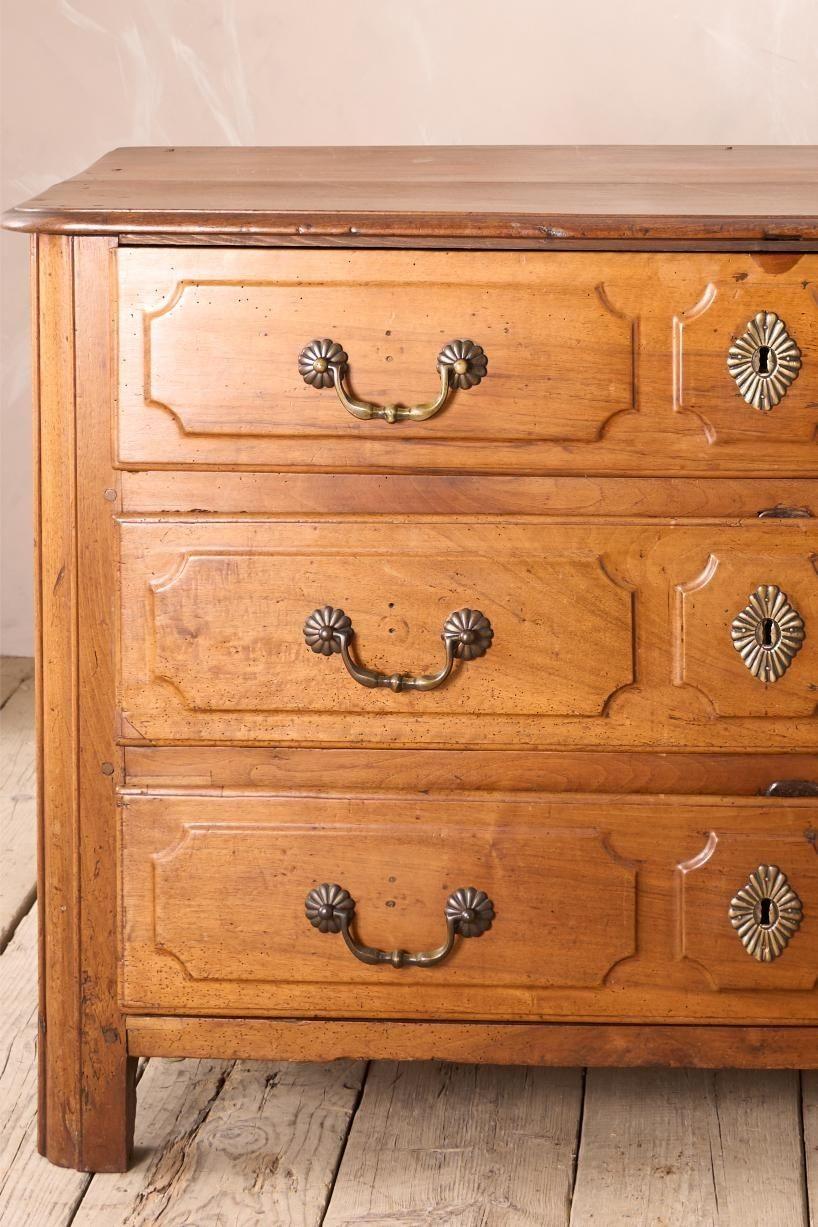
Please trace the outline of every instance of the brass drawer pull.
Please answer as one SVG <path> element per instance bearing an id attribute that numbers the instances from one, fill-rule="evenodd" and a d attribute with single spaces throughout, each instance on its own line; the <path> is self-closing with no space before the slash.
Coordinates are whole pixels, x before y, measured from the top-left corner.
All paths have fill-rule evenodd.
<path id="1" fill-rule="evenodd" d="M 361 420 L 380 418 L 390 423 L 407 420 L 424 421 L 435 415 L 444 405 L 451 391 L 470 388 L 480 383 L 487 373 L 487 358 L 482 347 L 466 339 L 456 339 L 445 345 L 438 355 L 437 366 L 440 378 L 440 389 L 436 398 L 429 403 L 408 407 L 396 405 L 381 406 L 355 399 L 343 384 L 348 368 L 348 355 L 337 342 L 325 338 L 314 340 L 304 347 L 299 355 L 298 369 L 305 382 L 318 389 L 334 386 L 340 402 L 349 413 Z"/>
<path id="2" fill-rule="evenodd" d="M 451 614 L 444 624 L 442 636 L 445 648 L 445 661 L 439 672 L 432 675 L 385 674 L 363 667 L 352 658 L 349 647 L 355 634 L 350 619 L 342 609 L 326 606 L 314 611 L 306 620 L 303 631 L 306 642 L 313 652 L 326 656 L 339 653 L 348 672 L 355 681 L 368 688 L 386 687 L 395 692 L 409 689 L 430 690 L 440 686 L 451 674 L 455 659 L 471 660 L 483 656 L 491 645 L 494 633 L 488 618 L 479 610 L 463 609 Z"/>
<path id="3" fill-rule="evenodd" d="M 430 951 L 413 953 L 398 949 L 391 951 L 361 945 L 351 932 L 356 904 L 347 891 L 338 884 L 325 883 L 309 891 L 305 903 L 305 914 L 311 925 L 323 933 L 341 933 L 348 948 L 359 961 L 372 965 L 388 963 L 397 968 L 405 966 L 431 967 L 442 962 L 453 950 L 456 935 L 465 938 L 480 936 L 490 928 L 495 917 L 493 903 L 483 891 L 471 887 L 455 890 L 447 899 L 444 911 L 447 933 L 446 939 L 440 947 Z"/>

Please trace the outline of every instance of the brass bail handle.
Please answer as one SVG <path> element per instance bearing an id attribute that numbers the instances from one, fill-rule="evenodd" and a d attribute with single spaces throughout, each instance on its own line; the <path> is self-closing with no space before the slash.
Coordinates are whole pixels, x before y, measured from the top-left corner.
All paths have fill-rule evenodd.
<path id="1" fill-rule="evenodd" d="M 495 915 L 492 900 L 481 890 L 472 887 L 456 889 L 447 899 L 444 910 L 447 937 L 440 946 L 430 951 L 410 952 L 398 949 L 392 951 L 366 946 L 359 942 L 352 931 L 356 904 L 349 892 L 337 883 L 324 883 L 309 891 L 305 903 L 305 915 L 311 925 L 323 933 L 341 933 L 348 948 L 357 960 L 370 965 L 389 964 L 396 968 L 408 966 L 430 967 L 440 963 L 452 952 L 457 935 L 463 938 L 478 937 L 491 928 Z"/>
<path id="2" fill-rule="evenodd" d="M 437 673 L 432 675 L 386 674 L 363 667 L 351 656 L 350 647 L 354 632 L 350 617 L 341 609 L 327 605 L 317 609 L 306 619 L 303 629 L 306 644 L 314 653 L 326 656 L 340 654 L 347 671 L 356 682 L 368 688 L 388 688 L 395 692 L 406 690 L 432 690 L 441 685 L 450 676 L 456 658 L 466 661 L 484 656 L 492 643 L 494 633 L 490 621 L 481 611 L 465 608 L 453 613 L 446 619 L 441 636 L 444 643 L 445 657 L 443 665 Z"/>
<path id="3" fill-rule="evenodd" d="M 340 402 L 349 413 L 361 420 L 382 419 L 390 423 L 407 420 L 414 421 L 426 421 L 442 409 L 451 392 L 457 389 L 468 389 L 479 384 L 487 373 L 487 357 L 481 346 L 467 339 L 456 339 L 445 345 L 438 355 L 437 364 L 440 380 L 440 389 L 436 398 L 429 403 L 413 406 L 388 405 L 382 406 L 355 399 L 343 383 L 348 370 L 348 356 L 339 343 L 327 338 L 313 340 L 302 349 L 298 362 L 299 372 L 306 383 L 318 389 L 334 386 Z"/>

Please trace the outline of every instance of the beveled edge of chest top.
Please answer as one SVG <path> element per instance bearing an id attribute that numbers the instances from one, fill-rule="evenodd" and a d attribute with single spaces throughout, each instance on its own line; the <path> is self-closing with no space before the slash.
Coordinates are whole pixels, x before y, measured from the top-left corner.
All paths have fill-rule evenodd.
<path id="1" fill-rule="evenodd" d="M 86 170 L 5 213 L 2 224 L 9 229 L 43 233 L 119 235 L 124 241 L 303 243 L 317 245 L 555 245 L 574 242 L 614 244 L 659 243 L 694 247 L 702 243 L 815 245 L 818 240 L 818 146 L 543 146 L 245 147 L 137 147 L 112 150 Z"/>

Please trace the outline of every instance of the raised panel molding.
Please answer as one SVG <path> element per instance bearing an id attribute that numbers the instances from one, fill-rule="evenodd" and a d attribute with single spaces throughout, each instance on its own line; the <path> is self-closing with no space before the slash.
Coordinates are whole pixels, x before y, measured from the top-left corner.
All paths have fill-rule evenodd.
<path id="1" fill-rule="evenodd" d="M 816 832 L 807 826 L 802 836 L 748 835 L 710 831 L 699 854 L 677 866 L 676 929 L 678 957 L 698 966 L 711 989 L 811 991 L 818 981 L 818 859 L 815 852 Z M 759 963 L 747 953 L 729 919 L 730 902 L 759 864 L 773 864 L 782 869 L 803 902 L 803 922 L 780 957 L 771 963 Z"/>
<path id="2" fill-rule="evenodd" d="M 582 442 L 601 441 L 616 420 L 639 412 L 639 406 L 640 319 L 638 315 L 632 315 L 622 310 L 614 303 L 608 286 L 604 283 L 599 283 L 595 288 L 597 296 L 605 309 L 615 318 L 623 322 L 629 330 L 630 335 L 631 371 L 630 388 L 631 392 L 629 400 L 619 408 L 615 408 L 600 422 L 596 434 L 591 438 L 580 437 L 577 441 Z"/>
<path id="3" fill-rule="evenodd" d="M 409 826 L 278 823 L 248 820 L 225 821 L 185 822 L 171 845 L 151 855 L 155 952 L 173 957 L 189 980 L 265 984 L 392 983 L 434 977 L 434 984 L 595 988 L 604 984 L 612 968 L 636 955 L 636 868 L 611 850 L 605 833 L 592 829 L 567 830 L 500 827 L 490 832 L 442 826 L 437 818 L 433 841 Z M 342 881 L 356 899 L 356 928 L 363 943 L 383 948 L 424 949 L 438 945 L 444 933 L 443 902 L 461 878 L 488 891 L 498 914 L 491 931 L 478 941 L 459 942 L 449 959 L 432 971 L 367 967 L 356 961 L 338 936 L 312 931 L 303 916 L 306 891 L 322 880 Z M 538 883 L 548 880 L 548 906 L 535 897 Z M 224 867 L 230 865 L 230 892 L 223 891 Z M 514 951 L 527 949 L 526 963 L 520 964 Z"/>
<path id="4" fill-rule="evenodd" d="M 505 566 L 465 553 L 453 568 L 444 554 L 396 556 L 391 564 L 363 551 L 318 550 L 302 555 L 282 550 L 223 549 L 182 551 L 170 571 L 151 581 L 153 626 L 146 628 L 153 647 L 153 677 L 172 686 L 189 712 L 323 712 L 332 706 L 362 714 L 393 708 L 425 716 L 465 710 L 506 714 L 602 716 L 612 698 L 635 683 L 634 590 L 599 556 L 514 556 L 514 587 Z M 355 601 L 356 650 L 367 664 L 380 670 L 426 672 L 440 662 L 439 627 L 449 608 L 481 607 L 495 625 L 495 641 L 489 654 L 475 663 L 459 663 L 451 680 L 432 696 L 368 691 L 356 686 L 337 658 L 326 660 L 305 651 L 301 629 L 306 615 L 322 603 L 336 603 L 351 612 Z M 534 683 L 544 669 L 552 679 L 545 690 Z M 437 590 L 427 594 L 431 574 L 441 577 Z M 394 584 L 396 601 L 384 602 L 384 591 Z M 578 635 L 576 611 L 581 611 L 582 634 Z"/>
<path id="5" fill-rule="evenodd" d="M 714 716 L 718 714 L 714 702 L 706 690 L 690 680 L 688 675 L 687 658 L 688 645 L 686 635 L 688 627 L 687 610 L 689 606 L 689 598 L 706 587 L 713 581 L 719 566 L 719 559 L 710 553 L 701 570 L 693 579 L 677 584 L 675 590 L 676 597 L 673 636 L 673 652 L 674 684 L 678 686 L 686 686 L 698 693 L 707 705 L 709 714 Z"/>
<path id="6" fill-rule="evenodd" d="M 676 413 L 689 414 L 700 421 L 708 444 L 713 444 L 716 440 L 715 428 L 703 413 L 685 404 L 684 358 L 685 330 L 711 307 L 717 296 L 717 287 L 711 282 L 705 286 L 696 302 L 673 317 L 673 408 Z"/>
<path id="7" fill-rule="evenodd" d="M 605 263 L 584 256 L 536 258 L 505 253 L 490 263 L 471 253 L 339 253 L 214 251 L 176 252 L 172 261 L 143 249 L 120 252 L 121 327 L 120 432 L 127 455 L 148 442 L 157 411 L 172 417 L 187 449 L 225 448 L 232 437 L 237 459 L 242 440 L 329 439 L 349 446 L 449 441 L 482 448 L 504 443 L 592 443 L 600 440 L 615 417 L 637 410 L 638 318 L 620 309 L 617 290 L 604 280 Z M 487 349 L 490 376 L 472 393 L 455 393 L 444 410 L 422 425 L 359 422 L 347 415 L 330 390 L 321 395 L 304 383 L 297 371 L 297 355 L 308 340 L 331 333 L 350 354 L 349 378 L 356 394 L 386 403 L 427 401 L 437 388 L 436 357 L 442 343 L 467 334 Z"/>
<path id="8" fill-rule="evenodd" d="M 305 279 L 186 279 L 178 281 L 157 309 L 143 311 L 144 406 L 169 412 L 185 435 L 340 436 L 362 429 L 345 415 L 331 392 L 320 398 L 300 380 L 295 364 L 301 346 L 293 332 L 291 353 L 282 349 L 277 334 L 292 329 L 299 314 L 306 314 L 304 343 L 319 326 L 303 308 L 312 293 L 327 297 L 326 314 L 345 314 L 344 301 L 360 304 L 369 292 L 410 293 L 401 283 L 350 281 L 344 286 L 340 306 L 330 283 Z M 578 319 L 576 336 L 552 342 L 546 320 L 536 323 L 537 288 L 508 283 L 491 287 L 499 297 L 495 311 L 514 318 L 492 345 L 487 336 L 492 379 L 479 394 L 494 401 L 494 379 L 519 389 L 529 401 L 547 393 L 562 404 L 525 425 L 526 415 L 509 402 L 501 420 L 473 425 L 474 398 L 454 397 L 449 411 L 422 428 L 440 438 L 476 438 L 501 443 L 507 438 L 531 438 L 559 442 L 590 443 L 600 440 L 615 417 L 637 411 L 638 320 L 617 308 L 603 282 L 592 287 L 601 309 L 592 320 Z M 389 379 L 399 386 L 406 378 L 399 361 L 410 350 L 409 376 L 423 400 L 436 386 L 435 358 L 440 342 L 439 329 L 430 329 L 427 377 L 423 375 L 414 332 L 396 343 Z M 337 326 L 357 339 L 355 352 L 350 353 L 351 380 L 371 352 L 390 363 L 379 329 L 350 322 Z M 453 298 L 451 332 L 464 314 L 457 303 L 464 286 L 454 281 L 429 283 L 422 292 L 438 304 L 448 295 Z M 581 344 L 576 363 L 567 363 L 560 350 Z M 214 417 L 214 410 L 226 404 L 231 408 L 227 417 Z M 597 380 L 600 396 L 592 398 L 587 390 Z M 185 312 L 198 317 L 195 326 L 182 317 Z M 291 422 L 293 406 L 298 406 L 302 416 Z M 476 337 L 481 325 L 469 319 Z M 619 377 L 622 392 L 611 388 Z M 460 415 L 452 412 L 457 399 Z M 521 334 L 527 323 L 533 331 Z M 369 394 L 362 382 L 359 393 Z"/>
<path id="9" fill-rule="evenodd" d="M 725 281 L 708 282 L 694 305 L 673 315 L 673 399 L 675 412 L 691 415 L 700 421 L 708 444 L 748 444 L 762 450 L 762 456 L 796 442 L 811 444 L 818 440 L 818 425 L 813 414 L 818 403 L 818 320 L 814 310 L 818 303 L 815 287 L 798 271 L 799 259 L 787 265 L 774 266 L 767 275 L 756 265 L 733 274 L 733 283 Z M 736 339 L 743 334 L 749 321 L 761 310 L 776 312 L 802 351 L 802 370 L 781 401 L 771 411 L 763 413 L 745 402 L 727 368 L 727 353 Z"/>
<path id="10" fill-rule="evenodd" d="M 747 717 L 810 717 L 816 713 L 815 679 L 818 674 L 818 587 L 815 557 L 791 533 L 786 539 L 794 548 L 785 549 L 785 541 L 770 541 L 769 553 L 760 552 L 761 539 L 756 539 L 752 552 L 733 549 L 710 554 L 694 579 L 677 583 L 673 632 L 674 684 L 691 688 L 701 696 L 711 716 L 732 719 Z M 774 584 L 786 593 L 807 624 L 804 646 L 780 680 L 768 684 L 751 675 L 733 644 L 731 632 L 733 620 L 746 605 L 750 594 L 763 584 Z"/>

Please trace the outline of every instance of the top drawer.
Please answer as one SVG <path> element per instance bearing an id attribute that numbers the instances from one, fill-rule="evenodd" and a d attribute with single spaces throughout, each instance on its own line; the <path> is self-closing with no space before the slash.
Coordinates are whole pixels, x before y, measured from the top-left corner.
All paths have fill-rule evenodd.
<path id="1" fill-rule="evenodd" d="M 120 309 L 119 463 L 129 468 L 197 464 L 252 468 L 369 471 L 667 473 L 815 473 L 818 415 L 818 256 L 706 254 L 435 252 L 123 248 L 118 252 Z M 437 361 L 449 341 L 468 339 L 485 351 L 487 366 L 466 354 L 467 371 L 450 367 L 448 393 L 440 410 L 419 420 L 360 419 L 341 403 L 337 387 L 309 384 L 315 351 L 298 366 L 302 349 L 316 338 L 334 340 L 349 357 L 340 382 L 347 398 L 380 406 L 428 406 L 446 391 Z M 760 312 L 764 331 L 740 340 Z"/>

